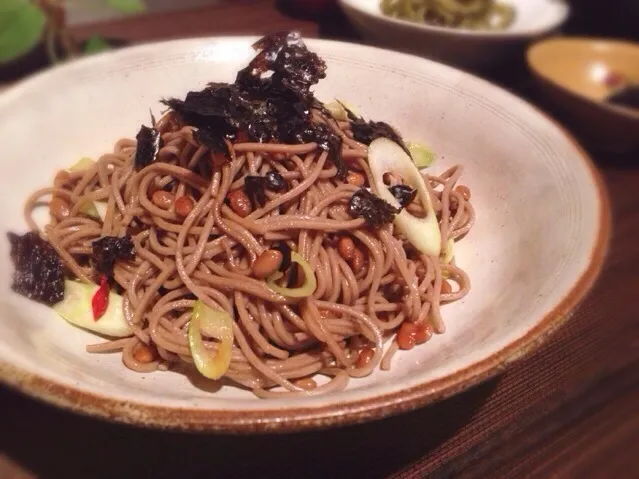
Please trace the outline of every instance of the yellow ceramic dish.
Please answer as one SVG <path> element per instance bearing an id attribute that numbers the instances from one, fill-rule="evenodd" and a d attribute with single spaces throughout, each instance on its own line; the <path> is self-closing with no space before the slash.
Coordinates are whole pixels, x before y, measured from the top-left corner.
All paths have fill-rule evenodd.
<path id="1" fill-rule="evenodd" d="M 562 109 L 570 118 L 572 125 L 589 140 L 609 149 L 624 151 L 639 146 L 639 110 L 613 105 L 605 100 L 620 79 L 632 83 L 639 83 L 639 44 L 621 41 L 574 37 L 548 39 L 535 44 L 528 49 L 527 56 L 528 65 L 539 81 L 542 89 L 556 106 Z"/>

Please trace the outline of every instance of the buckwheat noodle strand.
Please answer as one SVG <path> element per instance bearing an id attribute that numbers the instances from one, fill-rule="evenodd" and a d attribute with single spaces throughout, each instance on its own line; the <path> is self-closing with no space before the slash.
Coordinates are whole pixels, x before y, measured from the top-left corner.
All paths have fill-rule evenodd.
<path id="1" fill-rule="evenodd" d="M 399 349 L 397 335 L 403 322 L 425 324 L 437 334 L 446 330 L 439 306 L 466 296 L 470 286 L 467 274 L 453 263 L 418 253 L 391 224 L 375 230 L 347 214 L 347 201 L 359 187 L 340 180 L 326 152 L 313 143 L 291 145 L 274 143 L 234 142 L 230 161 L 218 168 L 212 166 L 210 152 L 195 141 L 192 128 L 182 125 L 171 111 L 155 122 L 164 142 L 157 161 L 138 171 L 134 170 L 135 140 L 121 139 L 89 169 L 57 176 L 53 186 L 34 192 L 25 203 L 26 223 L 53 246 L 70 272 L 80 280 L 91 281 L 91 266 L 81 259 L 90 253 L 92 242 L 104 235 L 133 235 L 136 255 L 133 261 L 117 261 L 113 276 L 124 297 L 123 311 L 132 332 L 130 337 L 86 346 L 91 353 L 121 352 L 123 363 L 133 371 L 146 372 L 193 363 L 186 334 L 195 299 L 232 314 L 235 342 L 227 378 L 263 397 L 328 393 L 344 389 L 351 377 L 364 377 L 376 368 L 390 369 L 393 354 Z M 257 257 L 283 240 L 306 259 L 316 275 L 317 287 L 312 297 L 296 299 L 279 295 L 251 274 Z M 457 165 L 437 176 L 424 174 L 438 216 L 443 247 L 466 234 L 475 220 L 472 205 L 455 187 L 464 169 Z M 246 175 L 263 175 L 274 169 L 290 184 L 286 192 L 267 191 L 266 202 L 243 217 L 228 203 L 229 194 L 243 185 Z M 352 138 L 349 122 L 338 122 L 315 110 L 314 121 L 325 123 L 343 139 L 343 155 L 351 171 L 360 173 L 369 185 L 374 185 L 367 163 L 367 147 Z M 68 218 L 53 221 L 40 232 L 32 212 L 50 197 L 61 198 L 70 206 Z M 161 189 L 174 197 L 190 196 L 194 205 L 186 217 L 177 213 L 175 203 L 166 208 L 154 202 L 153 193 Z M 102 201 L 107 205 L 104 221 L 81 214 L 86 201 Z M 337 243 L 344 237 L 351 238 L 362 259 L 357 264 L 341 254 Z M 418 199 L 408 206 L 409 213 L 422 217 L 426 214 Z M 149 348 L 154 354 L 149 362 L 136 359 L 139 348 Z M 215 354 L 219 343 L 205 340 L 205 349 Z M 318 385 L 310 379 L 318 376 L 330 378 Z"/>

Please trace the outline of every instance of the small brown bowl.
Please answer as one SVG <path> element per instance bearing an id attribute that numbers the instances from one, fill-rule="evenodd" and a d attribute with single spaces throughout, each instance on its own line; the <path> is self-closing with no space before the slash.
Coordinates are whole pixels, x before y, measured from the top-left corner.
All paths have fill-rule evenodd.
<path id="1" fill-rule="evenodd" d="M 592 142 L 595 146 L 618 152 L 624 152 L 639 147 L 639 110 L 613 105 L 605 100 L 614 89 L 613 78 L 622 78 L 629 83 L 639 83 L 639 44 L 629 42 L 588 38 L 569 37 L 571 38 L 553 38 L 541 41 L 531 46 L 527 52 L 528 65 L 541 86 L 542 91 L 550 101 L 566 114 L 571 124 L 588 142 Z"/>

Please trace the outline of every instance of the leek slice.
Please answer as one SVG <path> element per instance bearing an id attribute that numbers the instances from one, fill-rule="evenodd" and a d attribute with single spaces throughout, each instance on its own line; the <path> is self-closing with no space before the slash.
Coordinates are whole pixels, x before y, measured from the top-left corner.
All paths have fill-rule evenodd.
<path id="1" fill-rule="evenodd" d="M 101 219 L 103 222 L 106 215 L 107 204 L 103 202 L 87 202 L 80 207 L 80 212 L 96 219 Z M 95 161 L 88 157 L 83 157 L 76 163 L 69 168 L 68 171 L 73 172 L 78 172 L 87 170 L 95 165 Z"/>
<path id="2" fill-rule="evenodd" d="M 450 264 L 454 256 L 454 243 L 455 245 L 454 239 L 450 238 L 449 238 L 446 243 L 444 249 L 442 253 L 442 262 L 445 264 Z"/>
<path id="3" fill-rule="evenodd" d="M 423 218 L 418 218 L 410 214 L 404 209 L 395 216 L 395 224 L 404 234 L 412 245 L 422 253 L 434 256 L 439 256 L 441 251 L 441 235 L 435 211 L 424 180 L 422 176 L 412 160 L 398 144 L 386 138 L 379 138 L 370 143 L 368 161 L 379 196 L 393 206 L 402 207 L 388 189 L 383 180 L 384 173 L 390 172 L 398 174 L 411 186 L 416 189 L 422 204 L 426 210 L 427 216 Z"/>
<path id="4" fill-rule="evenodd" d="M 282 273 L 279 272 L 267 279 L 267 284 L 270 289 L 277 293 L 287 297 L 293 297 L 297 298 L 304 297 L 308 297 L 312 295 L 316 289 L 317 283 L 315 275 L 309 263 L 300 255 L 296 252 L 291 252 L 291 262 L 299 264 L 303 271 L 305 278 L 304 284 L 302 286 L 295 288 L 289 288 L 280 286 L 276 284 L 276 281 L 282 277 Z"/>
<path id="5" fill-rule="evenodd" d="M 82 213 L 93 218 L 100 220 L 104 222 L 106 215 L 108 206 L 106 202 L 102 201 L 90 202 L 92 201 L 88 201 L 83 203 L 79 210 Z"/>
<path id="6" fill-rule="evenodd" d="M 89 284 L 74 280 L 65 280 L 65 286 L 64 299 L 53 306 L 53 310 L 68 322 L 88 330 L 111 337 L 126 337 L 132 334 L 122 309 L 123 299 L 121 295 L 113 292 L 109 292 L 108 306 L 106 311 L 98 320 L 94 320 L 91 302 L 94 295 L 99 287 L 94 284 Z"/>
<path id="7" fill-rule="evenodd" d="M 346 102 L 340 100 L 336 100 L 331 102 L 324 105 L 331 114 L 335 120 L 342 121 L 348 121 L 348 116 L 345 107 L 349 109 L 353 114 L 357 115 L 356 110 L 350 105 Z"/>
<path id="8" fill-rule="evenodd" d="M 418 143 L 408 143 L 407 147 L 411 154 L 413 161 L 418 168 L 423 168 L 431 166 L 435 159 L 435 155 L 426 145 Z"/>
<path id="9" fill-rule="evenodd" d="M 228 313 L 208 307 L 203 301 L 197 300 L 194 306 L 188 330 L 188 344 L 197 370 L 205 377 L 215 380 L 220 379 L 227 371 L 231 363 L 232 349 L 234 337 L 233 332 L 233 319 Z M 205 348 L 202 339 L 202 333 L 221 341 L 217 344 L 217 353 L 213 355 Z"/>
<path id="10" fill-rule="evenodd" d="M 95 161 L 90 158 L 86 157 L 83 157 L 76 163 L 69 168 L 69 171 L 73 172 L 77 172 L 86 170 L 94 166 L 95 162 Z"/>

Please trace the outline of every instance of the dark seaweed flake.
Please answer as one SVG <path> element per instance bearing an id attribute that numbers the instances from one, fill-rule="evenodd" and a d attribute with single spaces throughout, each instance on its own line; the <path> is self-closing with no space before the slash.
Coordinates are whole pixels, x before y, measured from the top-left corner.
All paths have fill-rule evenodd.
<path id="1" fill-rule="evenodd" d="M 245 191 L 250 200 L 254 207 L 263 206 L 266 201 L 266 195 L 264 190 L 265 186 L 265 178 L 258 176 L 249 176 L 251 175 L 245 177 Z"/>
<path id="2" fill-rule="evenodd" d="M 244 117 L 251 109 L 251 103 L 245 95 L 237 86 L 221 83 L 211 83 L 202 91 L 190 91 L 184 100 L 172 98 L 161 102 L 174 110 L 183 118 L 185 122 L 194 127 L 207 129 L 222 136 L 232 136 L 242 123 Z"/>
<path id="3" fill-rule="evenodd" d="M 92 256 L 92 260 L 94 267 L 99 274 L 105 274 L 110 280 L 113 275 L 113 268 L 117 260 L 131 260 L 135 258 L 135 251 L 133 242 L 131 236 L 127 235 L 122 237 L 107 236 L 93 242 L 92 247 L 93 251 Z"/>
<path id="4" fill-rule="evenodd" d="M 284 178 L 281 174 L 274 170 L 269 170 L 264 177 L 265 179 L 265 186 L 269 189 L 277 192 L 286 190 L 288 185 Z"/>
<path id="5" fill-rule="evenodd" d="M 317 143 L 320 148 L 328 152 L 330 161 L 337 167 L 337 177 L 341 179 L 345 179 L 347 172 L 347 167 L 341 154 L 342 141 L 326 124 L 316 124 L 310 126 L 301 136 L 301 142 L 307 141 Z"/>
<path id="6" fill-rule="evenodd" d="M 265 188 L 274 191 L 285 191 L 288 185 L 285 179 L 276 170 L 271 170 L 264 176 L 252 176 L 250 175 L 245 177 L 245 191 L 252 203 L 254 207 L 258 206 L 263 206 L 266 202 Z"/>
<path id="7" fill-rule="evenodd" d="M 158 154 L 163 145 L 163 143 L 160 132 L 154 127 L 149 127 L 142 125 L 136 137 L 137 143 L 134 164 L 136 170 L 140 170 L 156 160 Z M 151 115 L 152 124 L 155 125 L 155 120 L 152 114 Z"/>
<path id="8" fill-rule="evenodd" d="M 378 197 L 366 189 L 362 188 L 353 194 L 348 204 L 348 213 L 355 218 L 359 217 L 364 218 L 369 225 L 375 227 L 379 227 L 393 221 L 395 215 L 402 210 L 394 207 L 382 199 Z"/>
<path id="9" fill-rule="evenodd" d="M 416 198 L 417 190 L 407 185 L 401 184 L 390 186 L 389 190 L 402 207 L 406 207 Z"/>
<path id="10" fill-rule="evenodd" d="M 310 87 L 326 76 L 326 65 L 320 57 L 306 48 L 299 32 L 280 32 L 264 37 L 256 42 L 253 47 L 258 53 L 247 67 L 238 72 L 236 84 L 251 90 L 272 90 L 287 91 L 302 98 L 311 100 Z M 273 74 L 266 79 L 264 75 L 269 72 Z"/>
<path id="11" fill-rule="evenodd" d="M 194 138 L 202 145 L 206 147 L 211 151 L 217 153 L 224 153 L 229 160 L 231 156 L 227 143 L 224 139 L 229 136 L 223 136 L 208 128 L 201 128 L 194 132 Z"/>
<path id="12" fill-rule="evenodd" d="M 12 287 L 14 291 L 28 298 L 50 305 L 54 304 L 62 300 L 64 296 L 64 266 L 53 247 L 32 231 L 21 236 L 14 233 L 7 233 L 10 244 L 10 256 L 15 268 Z"/>
<path id="13" fill-rule="evenodd" d="M 368 145 L 374 140 L 378 138 L 387 138 L 396 143 L 411 157 L 411 154 L 403 140 L 392 126 L 384 122 L 365 121 L 362 117 L 356 116 L 353 112 L 340 102 L 340 103 L 345 110 L 350 121 L 354 139 L 359 142 Z"/>
<path id="14" fill-rule="evenodd" d="M 172 98 L 162 102 L 181 116 L 185 123 L 198 129 L 196 140 L 214 151 L 223 151 L 220 139 L 233 138 L 238 130 L 246 132 L 250 141 L 265 142 L 273 139 L 288 143 L 316 142 L 321 148 L 329 152 L 330 160 L 336 165 L 338 176 L 345 177 L 346 167 L 341 156 L 341 139 L 326 126 L 312 123 L 311 109 L 319 104 L 309 89 L 326 75 L 326 65 L 320 57 L 307 49 L 298 32 L 282 32 L 262 38 L 252 46 L 259 52 L 246 68 L 239 71 L 234 84 L 212 83 L 200 92 L 189 92 L 184 100 Z"/>

